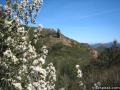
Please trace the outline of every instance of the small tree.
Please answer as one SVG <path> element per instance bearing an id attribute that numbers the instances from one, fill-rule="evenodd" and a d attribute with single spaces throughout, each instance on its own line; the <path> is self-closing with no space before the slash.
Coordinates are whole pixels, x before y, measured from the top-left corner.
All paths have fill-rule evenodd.
<path id="1" fill-rule="evenodd" d="M 61 38 L 61 34 L 60 29 L 57 29 L 57 38 Z"/>
<path id="2" fill-rule="evenodd" d="M 116 42 L 118 41 L 113 41 L 113 43 L 111 47 L 107 48 L 104 48 L 106 49 L 102 52 L 101 53 L 99 57 L 100 61 L 101 59 L 101 64 L 105 65 L 106 66 L 110 66 L 114 64 L 120 64 L 120 45 Z"/>

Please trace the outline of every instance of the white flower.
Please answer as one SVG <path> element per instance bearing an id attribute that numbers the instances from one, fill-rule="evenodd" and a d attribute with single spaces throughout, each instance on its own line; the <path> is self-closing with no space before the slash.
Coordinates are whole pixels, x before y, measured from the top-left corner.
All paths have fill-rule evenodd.
<path id="1" fill-rule="evenodd" d="M 83 75 L 81 70 L 79 68 L 77 72 L 78 75 L 77 76 L 78 78 L 82 78 Z"/>
<path id="2" fill-rule="evenodd" d="M 18 27 L 17 30 L 18 33 L 24 34 L 25 32 L 24 27 Z"/>
<path id="3" fill-rule="evenodd" d="M 6 19 L 5 20 L 5 27 L 9 27 L 13 25 L 12 24 L 13 20 L 9 21 Z"/>
<path id="4" fill-rule="evenodd" d="M 35 65 L 39 63 L 39 61 L 37 59 L 33 61 L 33 65 Z"/>
<path id="5" fill-rule="evenodd" d="M 33 86 L 38 87 L 39 86 L 39 82 L 33 82 Z"/>
<path id="6" fill-rule="evenodd" d="M 28 48 L 30 49 L 27 51 L 31 52 L 34 52 L 35 50 L 35 48 L 31 45 L 29 44 Z"/>
<path id="7" fill-rule="evenodd" d="M 37 34 L 34 34 L 34 38 L 37 38 Z"/>
<path id="8" fill-rule="evenodd" d="M 57 81 L 56 76 L 56 74 L 53 75 L 53 80 L 56 81 Z"/>
<path id="9" fill-rule="evenodd" d="M 24 65 L 22 67 L 25 72 L 27 72 L 27 67 L 28 66 Z"/>
<path id="10" fill-rule="evenodd" d="M 28 83 L 27 89 L 30 90 L 36 90 L 34 89 L 33 88 L 33 87 L 31 83 L 29 85 Z"/>
<path id="11" fill-rule="evenodd" d="M 45 69 L 42 68 L 38 66 L 31 66 L 31 68 L 35 71 L 36 71 L 45 76 L 46 76 L 46 72 Z"/>
<path id="12" fill-rule="evenodd" d="M 26 39 L 27 41 L 27 37 L 23 36 L 25 37 L 21 37 L 21 39 L 25 41 Z"/>
<path id="13" fill-rule="evenodd" d="M 44 44 L 42 48 L 42 49 L 46 49 L 47 48 Z"/>
<path id="14" fill-rule="evenodd" d="M 10 49 L 8 49 L 3 53 L 4 55 L 5 56 L 9 58 L 12 57 L 13 54 L 12 53 Z"/>
<path id="15" fill-rule="evenodd" d="M 19 76 L 17 76 L 17 79 L 21 81 L 22 78 Z"/>
<path id="16" fill-rule="evenodd" d="M 14 63 L 16 63 L 18 61 L 17 57 L 13 55 L 12 57 L 11 57 Z"/>
<path id="17" fill-rule="evenodd" d="M 40 80 L 39 83 L 40 83 L 40 87 L 38 88 L 42 88 L 38 90 L 48 90 L 46 87 L 46 82 L 44 80 Z"/>
<path id="18" fill-rule="evenodd" d="M 98 88 L 99 87 L 101 86 L 101 82 L 96 82 L 98 83 L 94 83 L 94 87 Z"/>
<path id="19" fill-rule="evenodd" d="M 22 90 L 22 88 L 21 83 L 13 83 L 13 84 L 15 87 L 16 88 L 20 90 Z"/>
<path id="20" fill-rule="evenodd" d="M 94 87 L 97 88 L 98 88 L 98 86 L 95 82 L 94 84 Z"/>
<path id="21" fill-rule="evenodd" d="M 81 66 L 78 65 L 76 65 L 76 69 L 77 69 Z"/>
<path id="22" fill-rule="evenodd" d="M 46 49 L 44 49 L 43 52 L 44 54 L 48 54 L 48 50 Z"/>
<path id="23" fill-rule="evenodd" d="M 8 36 L 7 41 L 11 41 L 11 39 L 13 38 L 9 37 Z"/>
<path id="24" fill-rule="evenodd" d="M 80 86 L 83 86 L 84 84 L 81 80 L 79 83 Z"/>
<path id="25" fill-rule="evenodd" d="M 39 61 L 42 63 L 40 64 L 45 64 L 45 58 L 44 60 L 41 56 L 41 58 L 39 58 Z"/>

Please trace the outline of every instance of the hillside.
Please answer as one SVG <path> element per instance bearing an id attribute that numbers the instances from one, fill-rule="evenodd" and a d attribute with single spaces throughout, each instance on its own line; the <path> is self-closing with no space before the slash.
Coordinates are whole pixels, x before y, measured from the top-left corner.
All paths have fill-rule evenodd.
<path id="1" fill-rule="evenodd" d="M 94 51 L 93 50 L 89 45 L 84 43 L 80 43 L 63 35 L 62 33 L 60 38 L 57 37 L 57 31 L 56 31 L 52 29 L 43 29 L 41 32 L 41 34 L 39 38 L 39 40 L 35 46 L 39 51 L 41 43 L 45 45 L 49 48 L 49 52 L 46 62 L 47 60 L 47 63 L 51 62 L 55 65 L 57 72 L 57 77 L 58 75 L 57 80 L 60 82 L 57 82 L 57 88 L 59 88 L 63 87 L 68 88 L 71 84 L 71 87 L 74 87 L 75 82 L 76 78 L 76 74 L 74 73 L 75 71 L 75 65 L 80 64 L 82 68 L 83 67 L 86 66 L 91 62 L 89 61 L 94 60 L 94 54 L 90 52 Z M 31 40 L 32 42 L 34 35 L 33 37 L 34 30 L 30 30 L 29 34 L 30 34 Z M 71 90 L 73 89 L 68 89 Z"/>
<path id="2" fill-rule="evenodd" d="M 49 51 L 46 59 L 46 63 L 44 67 L 45 67 L 51 62 L 52 62 L 56 69 L 56 74 L 57 78 L 56 85 L 56 90 L 60 90 L 58 89 L 63 88 L 66 90 L 81 90 L 78 86 L 78 79 L 76 76 L 76 71 L 75 66 L 79 64 L 83 72 L 83 80 L 86 86 L 87 86 L 87 90 L 91 90 L 91 88 L 96 82 L 100 81 L 104 86 L 109 85 L 113 86 L 114 85 L 118 85 L 120 81 L 119 82 L 120 79 L 116 77 L 119 76 L 119 70 L 120 72 L 119 65 L 119 61 L 120 55 L 119 51 L 120 49 L 117 50 L 116 47 L 115 47 L 108 49 L 103 49 L 102 52 L 101 57 L 98 58 L 99 52 L 92 48 L 88 44 L 84 43 L 80 43 L 74 40 L 67 37 L 62 34 L 59 36 L 58 32 L 53 29 L 49 29 L 43 28 L 40 30 L 35 30 L 38 28 L 25 27 L 25 29 L 28 33 L 29 34 L 24 34 L 22 35 L 26 35 L 27 42 L 30 42 L 31 45 L 35 47 L 36 52 L 39 54 L 41 54 L 41 47 L 44 45 L 46 45 Z M 1 25 L 1 33 L 5 34 L 4 35 L 4 38 L 9 37 L 13 37 L 13 39 L 17 39 L 20 40 L 20 43 L 22 38 L 24 40 L 20 34 L 16 34 L 16 31 L 2 31 L 4 30 Z M 10 43 L 7 47 L 10 47 L 14 54 L 19 58 L 21 57 L 21 52 L 20 55 L 16 53 L 16 49 L 15 52 L 11 43 L 16 42 L 16 46 L 13 46 L 15 47 L 18 45 L 16 41 L 13 40 L 12 42 L 7 42 L 5 43 Z M 5 47 L 2 47 L 5 45 L 1 46 L 1 56 L 3 56 L 3 54 Z M 5 40 L 2 37 L 1 35 L 1 40 Z M 19 68 L 22 66 L 18 65 Z M 19 49 L 20 48 L 15 48 L 17 49 Z M 27 43 L 28 45 L 30 44 L 28 43 Z M 28 63 L 30 63 L 29 60 Z M 110 56 L 113 55 L 112 57 Z M 37 38 L 36 36 L 37 34 Z"/>
<path id="3" fill-rule="evenodd" d="M 35 44 L 36 49 L 39 50 L 41 44 L 46 44 L 49 49 L 49 53 L 47 59 L 47 63 L 51 62 L 55 65 L 57 72 L 57 78 L 58 82 L 56 82 L 56 87 L 57 89 L 63 87 L 66 89 L 64 90 L 79 90 L 76 85 L 77 85 L 75 69 L 75 65 L 78 64 L 80 65 L 83 70 L 84 74 L 84 80 L 86 80 L 85 82 L 89 89 L 88 90 L 93 86 L 93 82 L 101 81 L 103 84 L 104 85 L 118 85 L 118 84 L 114 84 L 113 80 L 117 81 L 116 82 L 116 83 L 120 81 L 116 79 L 115 75 L 120 75 L 118 74 L 119 70 L 119 65 L 114 64 L 109 67 L 109 68 L 105 66 L 107 65 L 105 61 L 104 63 L 104 59 L 100 60 L 99 59 L 98 57 L 100 53 L 104 51 L 106 49 L 96 49 L 89 47 L 91 46 L 85 43 L 80 43 L 61 34 L 60 38 L 58 38 L 57 33 L 58 32 L 53 29 L 46 29 L 44 28 L 41 32 L 41 34 L 37 43 L 38 44 Z M 34 30 L 30 30 L 29 35 L 30 33 L 30 37 L 34 37 L 33 36 Z M 113 69 L 114 71 L 115 74 L 113 74 Z M 107 72 L 107 74 L 103 73 L 106 72 Z M 109 79 L 113 78 L 112 79 L 112 80 Z M 31 39 L 32 42 L 32 38 Z M 103 66 L 102 64 L 103 62 Z M 112 76 L 109 76 L 110 75 Z M 93 80 L 95 81 L 92 81 Z"/>
<path id="4" fill-rule="evenodd" d="M 76 65 L 80 65 L 81 68 L 83 73 L 83 79 L 84 83 L 87 87 L 87 90 L 91 90 L 91 88 L 94 84 L 95 83 L 99 81 L 101 82 L 103 86 L 109 85 L 113 86 L 114 84 L 115 86 L 119 84 L 120 80 L 120 79 L 116 77 L 119 76 L 119 70 L 120 72 L 119 65 L 119 61 L 120 55 L 119 51 L 120 49 L 117 50 L 115 47 L 108 49 L 109 48 L 100 49 L 100 50 L 92 48 L 88 44 L 84 43 L 80 43 L 63 35 L 63 34 L 57 32 L 56 30 L 52 29 L 48 29 L 44 28 L 37 30 L 39 28 L 28 27 L 24 26 L 26 32 L 27 30 L 28 34 L 24 34 L 22 35 L 26 35 L 27 42 L 30 42 L 31 45 L 35 47 L 36 52 L 39 54 L 41 54 L 41 47 L 44 45 L 46 45 L 48 49 L 48 55 L 46 59 L 46 62 L 44 66 L 45 67 L 51 62 L 52 62 L 56 69 L 56 72 L 57 80 L 55 84 L 56 84 L 56 90 L 60 90 L 58 89 L 63 88 L 66 90 L 81 90 L 78 86 L 78 78 L 76 77 L 77 75 L 75 67 Z M 1 33 L 5 34 L 4 35 L 4 38 L 8 37 L 12 37 L 21 41 L 22 43 L 21 39 L 25 40 L 24 39 L 20 34 L 16 34 L 16 31 L 2 31 L 4 30 L 1 25 Z M 10 47 L 14 54 L 20 59 L 21 53 L 17 55 L 16 50 L 14 52 L 14 49 L 11 45 L 12 42 L 5 42 L 7 43 L 11 43 L 6 47 Z M 2 50 L 0 54 L 3 56 L 2 52 L 3 53 L 6 46 L 3 45 L 4 46 L 1 46 L 1 50 Z M 17 44 L 19 42 L 16 42 L 16 45 L 15 47 L 20 44 Z M 2 37 L 1 35 L 1 40 L 5 40 Z M 101 55 L 101 57 L 97 57 L 99 56 L 100 53 Z M 19 68 L 22 66 L 18 65 Z M 3 44 L 1 43 L 0 45 L 2 45 Z M 30 44 L 28 43 L 27 43 L 28 45 Z M 30 63 L 29 60 L 28 63 Z"/>
<path id="5" fill-rule="evenodd" d="M 87 62 L 91 59 L 93 59 L 93 54 L 90 52 L 93 50 L 88 44 L 84 43 L 80 43 L 63 35 L 62 33 L 60 38 L 57 37 L 57 31 L 56 31 L 53 29 L 43 29 L 41 32 L 41 34 L 39 38 L 39 42 L 38 40 L 37 45 L 41 45 L 40 44 L 40 43 L 46 45 L 49 49 L 49 57 L 51 57 L 51 55 L 54 55 L 54 57 L 63 56 L 65 60 L 66 59 L 68 55 L 69 57 L 73 58 L 72 57 L 79 61 L 80 59 L 80 62 Z M 30 33 L 31 40 L 32 42 L 32 37 L 35 37 L 32 35 L 34 31 L 32 30 L 30 30 L 29 35 Z M 36 47 L 37 48 L 39 46 L 36 46 Z"/>

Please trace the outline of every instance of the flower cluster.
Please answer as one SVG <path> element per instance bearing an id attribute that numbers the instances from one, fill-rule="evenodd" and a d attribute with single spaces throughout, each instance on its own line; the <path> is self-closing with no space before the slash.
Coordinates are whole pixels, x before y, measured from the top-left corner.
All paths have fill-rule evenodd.
<path id="1" fill-rule="evenodd" d="M 82 77 L 83 79 L 83 74 L 81 68 L 80 70 L 80 65 L 76 65 L 77 73 L 77 78 L 79 79 L 79 83 L 78 81 L 80 87 L 82 90 L 86 90 L 86 87 L 84 83 L 83 82 Z"/>
<path id="2" fill-rule="evenodd" d="M 77 76 L 78 78 L 82 78 L 83 76 L 83 74 L 81 70 L 80 71 L 80 66 L 78 65 L 76 65 L 77 72 Z"/>
<path id="3" fill-rule="evenodd" d="M 48 81 L 47 82 L 47 86 L 48 90 L 54 90 L 55 89 L 56 75 L 56 71 L 54 65 L 53 67 L 53 63 L 48 64 L 48 67 L 46 69 L 47 73 L 47 77 Z"/>
<path id="4" fill-rule="evenodd" d="M 5 13 L 6 11 L 5 15 L 6 13 L 6 19 L 13 18 L 17 21 L 16 22 L 20 21 L 21 19 L 25 24 L 29 24 L 28 23 L 30 19 L 32 23 L 35 23 L 35 20 L 38 12 L 42 5 L 43 1 L 44 0 L 32 0 L 34 1 L 26 0 L 13 0 L 13 1 L 10 6 L 8 3 L 5 7 Z"/>
<path id="5" fill-rule="evenodd" d="M 39 39 L 40 39 L 42 30 L 43 30 L 43 26 L 41 25 L 40 24 L 36 30 L 34 30 L 34 43 L 36 44 Z"/>
<path id="6" fill-rule="evenodd" d="M 47 68 L 43 68 L 43 66 L 45 63 L 45 59 L 47 58 L 48 52 L 47 48 L 44 44 L 43 47 L 41 49 L 42 53 L 40 54 L 37 53 L 35 48 L 31 43 L 29 40 L 28 36 L 28 32 L 27 30 L 26 32 L 24 27 L 19 27 L 18 29 L 17 27 L 17 32 L 16 32 L 11 36 L 7 37 L 5 41 L 6 45 L 8 45 L 9 48 L 4 52 L 4 60 L 6 60 L 12 64 L 17 65 L 18 71 L 13 71 L 14 75 L 14 78 L 11 79 L 12 84 L 16 89 L 20 90 L 24 89 L 24 87 L 27 87 L 27 90 L 53 90 L 55 87 L 56 76 L 56 72 L 55 68 L 52 63 L 48 64 Z M 30 82 L 28 83 L 26 83 L 23 87 L 21 82 L 25 81 L 24 80 L 23 78 L 26 78 L 25 82 L 26 81 Z M 7 64 L 8 67 L 14 67 L 12 66 L 11 66 Z"/>
<path id="7" fill-rule="evenodd" d="M 13 61 L 15 64 L 18 60 L 14 54 L 12 52 L 10 48 L 9 48 L 3 53 L 4 55 L 7 59 L 5 60 L 9 60 L 9 59 Z"/>
<path id="8" fill-rule="evenodd" d="M 48 51 L 46 47 L 47 46 L 44 46 L 42 47 L 43 53 L 39 58 L 39 56 L 35 58 L 38 58 L 33 61 L 33 65 L 30 66 L 31 71 L 29 80 L 30 82 L 29 86 L 28 84 L 28 90 L 31 86 L 32 89 L 29 90 L 36 90 L 37 87 L 37 90 L 47 90 L 46 83 L 46 78 L 47 74 L 46 76 L 46 70 L 42 67 L 45 63 L 45 59 L 47 59 L 42 57 L 45 56 L 46 58 L 46 56 L 48 53 L 49 52 L 45 53 L 44 50 L 47 51 Z"/>
<path id="9" fill-rule="evenodd" d="M 101 87 L 101 82 L 96 82 L 98 83 L 94 83 L 94 87 L 92 88 L 97 89 L 100 87 Z"/>

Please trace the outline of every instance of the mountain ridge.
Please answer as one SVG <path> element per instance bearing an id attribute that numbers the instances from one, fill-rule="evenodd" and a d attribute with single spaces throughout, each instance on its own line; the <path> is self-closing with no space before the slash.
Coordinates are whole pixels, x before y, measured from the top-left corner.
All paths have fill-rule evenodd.
<path id="1" fill-rule="evenodd" d="M 93 48 L 106 47 L 107 48 L 112 47 L 113 43 L 114 42 L 110 42 L 106 43 L 101 43 L 91 44 L 92 49 Z M 120 45 L 119 41 L 117 44 L 118 45 Z"/>

